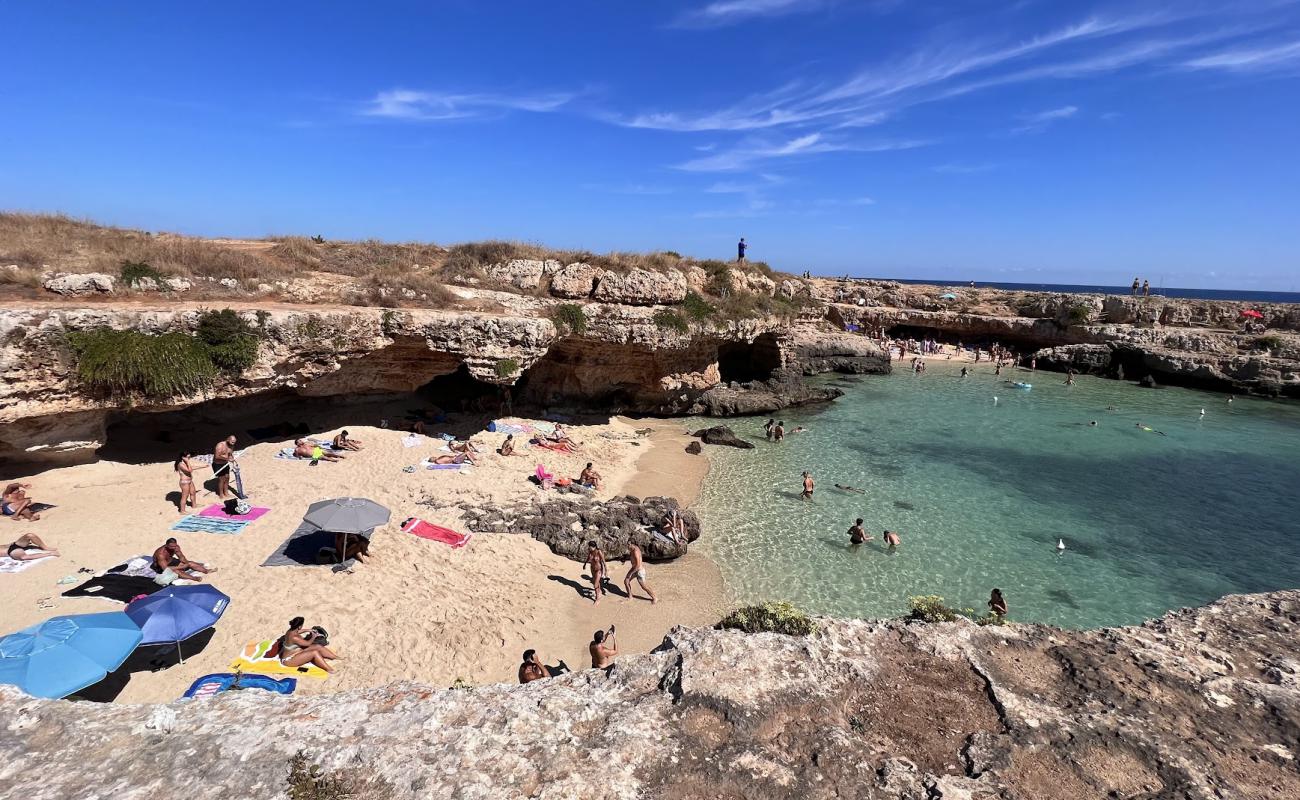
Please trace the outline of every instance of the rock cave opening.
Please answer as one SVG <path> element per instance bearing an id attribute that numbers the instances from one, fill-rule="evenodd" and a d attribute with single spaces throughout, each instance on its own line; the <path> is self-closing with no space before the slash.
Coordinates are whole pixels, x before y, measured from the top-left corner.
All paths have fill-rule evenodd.
<path id="1" fill-rule="evenodd" d="M 764 333 L 755 338 L 752 342 L 724 342 L 718 346 L 718 363 L 722 381 L 746 383 L 753 381 L 765 381 L 773 377 L 774 373 L 782 366 L 781 350 L 776 336 L 772 333 Z"/>

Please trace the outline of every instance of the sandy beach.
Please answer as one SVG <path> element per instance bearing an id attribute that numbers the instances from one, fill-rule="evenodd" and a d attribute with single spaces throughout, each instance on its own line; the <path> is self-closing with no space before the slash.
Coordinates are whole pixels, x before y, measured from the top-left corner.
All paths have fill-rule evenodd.
<path id="1" fill-rule="evenodd" d="M 330 679 L 300 679 L 300 693 L 332 692 L 408 679 L 446 687 L 459 678 L 474 684 L 514 680 L 521 652 L 532 646 L 551 665 L 562 659 L 572 668 L 588 667 L 587 645 L 594 631 L 616 623 L 621 652 L 643 652 L 657 646 L 672 625 L 711 625 L 725 611 L 720 573 L 706 557 L 694 551 L 670 564 L 650 564 L 648 579 L 661 602 L 609 595 L 596 606 L 579 594 L 584 568 L 522 534 L 478 534 L 460 550 L 402 533 L 398 525 L 411 515 L 458 529 L 457 502 L 506 503 L 537 497 L 541 490 L 525 479 L 540 461 L 557 474 L 575 476 L 590 459 L 606 481 L 597 497 L 666 495 L 693 502 L 708 468 L 708 457 L 685 454 L 687 439 L 682 423 L 618 419 L 599 425 L 571 426 L 571 435 L 584 444 L 581 453 L 562 455 L 543 450 L 509 458 L 494 453 L 505 435 L 481 432 L 473 439 L 486 454 L 481 465 L 465 471 L 401 470 L 437 453 L 441 442 L 426 437 L 418 447 L 403 447 L 401 431 L 349 424 L 347 428 L 365 447 L 342 462 L 318 464 L 274 458 L 290 439 L 247 446 L 239 460 L 251 504 L 272 509 L 237 534 L 173 533 L 168 529 L 181 515 L 167 497 L 178 485 L 169 460 L 134 463 L 107 461 L 3 478 L 33 483 L 32 496 L 56 506 L 35 523 L 0 521 L 7 542 L 30 530 L 64 553 L 18 573 L 0 575 L 0 631 L 13 631 L 54 615 L 122 610 L 124 605 L 104 598 L 63 598 L 60 593 L 86 578 L 132 557 L 150 554 L 170 536 L 176 536 L 187 557 L 219 568 L 207 581 L 232 598 L 206 649 L 163 671 L 134 673 L 118 702 L 164 701 L 178 698 L 198 676 L 225 671 L 245 643 L 279 636 L 295 614 L 326 628 L 342 659 Z M 370 561 L 347 574 L 322 566 L 259 566 L 297 527 L 309 503 L 339 496 L 367 496 L 392 510 L 392 523 L 374 534 Z M 184 446 L 209 453 L 217 438 L 190 433 Z M 612 562 L 610 574 L 620 589 L 626 566 Z M 199 508 L 215 502 L 215 495 L 199 488 Z M 195 483 L 211 483 L 211 472 L 199 471 Z M 336 429 L 312 431 L 316 438 L 330 438 Z M 37 607 L 47 597 L 56 607 Z"/>

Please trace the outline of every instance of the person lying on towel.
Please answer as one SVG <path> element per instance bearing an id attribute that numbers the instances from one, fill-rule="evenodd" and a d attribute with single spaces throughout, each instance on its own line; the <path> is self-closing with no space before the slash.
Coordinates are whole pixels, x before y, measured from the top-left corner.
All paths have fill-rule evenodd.
<path id="1" fill-rule="evenodd" d="M 320 446 L 305 439 L 297 439 L 295 443 L 294 456 L 301 459 L 310 459 L 314 461 L 324 460 L 329 461 L 337 461 L 342 460 L 345 456 L 331 452 L 326 451 Z"/>

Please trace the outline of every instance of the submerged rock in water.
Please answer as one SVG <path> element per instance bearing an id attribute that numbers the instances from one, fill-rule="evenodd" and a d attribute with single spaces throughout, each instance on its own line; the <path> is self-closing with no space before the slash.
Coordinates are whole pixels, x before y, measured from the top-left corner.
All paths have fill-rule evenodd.
<path id="1" fill-rule="evenodd" d="M 727 426 L 715 426 L 699 430 L 692 434 L 706 444 L 729 446 L 744 449 L 754 449 L 754 444 L 739 437 Z"/>
<path id="2" fill-rule="evenodd" d="M 909 511 L 916 510 L 912 504 L 905 501 L 893 501 L 893 506 L 898 509 Z"/>
<path id="3" fill-rule="evenodd" d="M 35 699 L 0 685 L 0 759 L 43 767 L 6 772 L 7 796 L 40 800 L 100 796 L 148 797 L 172 774 L 203 775 L 185 785 L 186 800 L 284 796 L 290 774 L 313 776 L 308 786 L 367 785 L 345 796 L 375 798 L 729 798 L 822 800 L 826 798 L 1030 798 L 1046 800 L 1111 797 L 1290 798 L 1299 796 L 1300 669 L 1294 656 L 1300 590 L 1262 595 L 1229 596 L 1203 609 L 1176 611 L 1142 626 L 1083 631 L 1044 626 L 817 619 L 819 630 L 808 636 L 675 627 L 653 653 L 621 656 L 612 672 L 585 670 L 519 686 L 502 683 L 455 691 L 411 683 L 289 698 L 251 690 L 165 705 L 76 703 Z M 86 752 L 112 750 L 132 757 L 104 758 L 85 770 Z M 596 757 L 607 769 L 581 769 Z"/>
<path id="4" fill-rule="evenodd" d="M 596 541 L 608 559 L 619 559 L 627 557 L 630 542 L 638 545 L 647 561 L 668 561 L 684 555 L 690 542 L 699 539 L 701 532 L 700 521 L 694 512 L 681 508 L 675 499 L 659 497 L 638 498 L 626 496 L 600 502 L 573 500 L 550 500 L 537 505 L 523 504 L 514 507 L 460 505 L 466 527 L 473 532 L 518 533 L 527 534 L 548 546 L 554 553 L 579 562 L 586 562 L 587 541 Z M 676 540 L 663 533 L 662 524 L 675 511 L 680 515 L 685 529 L 685 541 Z"/>

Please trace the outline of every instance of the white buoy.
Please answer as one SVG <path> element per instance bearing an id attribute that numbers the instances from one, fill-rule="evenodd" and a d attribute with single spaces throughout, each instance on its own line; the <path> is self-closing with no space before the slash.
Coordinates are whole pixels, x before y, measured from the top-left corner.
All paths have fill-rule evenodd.
<path id="1" fill-rule="evenodd" d="M 1066 549 L 1066 545 L 1064 543 L 1063 539 L 1058 538 L 1058 543 L 1056 547 L 1057 551 L 1063 551 Z"/>

